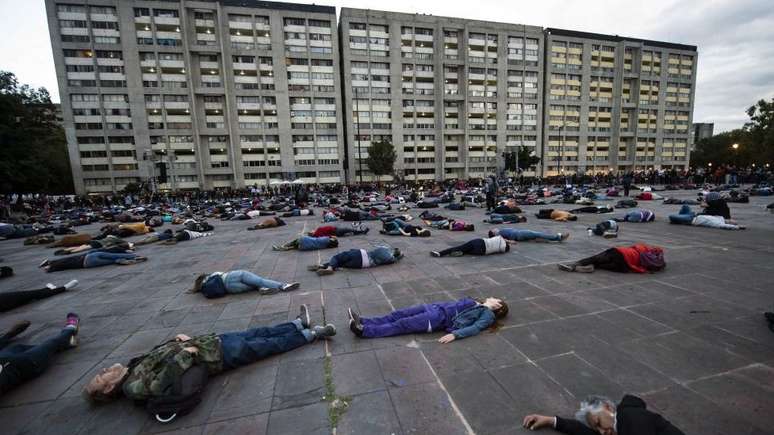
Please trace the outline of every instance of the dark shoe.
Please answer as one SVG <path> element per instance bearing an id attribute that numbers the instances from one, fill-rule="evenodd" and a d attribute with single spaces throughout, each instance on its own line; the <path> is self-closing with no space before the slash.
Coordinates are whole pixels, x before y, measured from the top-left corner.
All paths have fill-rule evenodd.
<path id="1" fill-rule="evenodd" d="M 17 336 L 25 331 L 31 325 L 30 321 L 24 320 L 16 323 L 12 325 L 10 329 L 2 335 L 2 339 L 8 340 L 12 338 Z"/>
<path id="2" fill-rule="evenodd" d="M 362 338 L 363 334 L 363 327 L 361 319 L 359 315 L 350 308 L 349 307 L 348 312 L 350 318 L 349 325 L 351 331 L 358 337 Z"/>
<path id="3" fill-rule="evenodd" d="M 315 272 L 320 269 L 324 267 L 323 266 L 319 264 L 314 264 L 316 265 L 309 265 L 307 268 L 307 270 Z"/>
<path id="4" fill-rule="evenodd" d="M 299 308 L 299 314 L 297 317 L 301 322 L 302 326 L 306 329 L 309 329 L 311 325 L 311 320 L 309 310 L 307 304 L 302 304 Z"/>
<path id="5" fill-rule="evenodd" d="M 1 268 L 0 266 L 0 278 L 2 278 L 9 277 L 13 275 L 13 269 L 10 267 L 6 266 L 2 266 Z"/>
<path id="6" fill-rule="evenodd" d="M 336 329 L 334 325 L 330 323 L 324 326 L 315 326 L 310 329 L 315 339 L 323 339 L 335 336 L 336 334 Z"/>
<path id="7" fill-rule="evenodd" d="M 774 313 L 770 312 L 766 312 L 765 314 L 764 312 L 764 316 L 768 322 L 769 329 L 773 332 L 774 332 Z"/>
<path id="8" fill-rule="evenodd" d="M 78 336 L 80 319 L 78 315 L 74 313 L 68 313 L 64 329 L 68 329 L 69 328 L 75 330 L 69 341 L 69 345 L 72 347 L 78 346 Z"/>
<path id="9" fill-rule="evenodd" d="M 284 285 L 281 289 L 283 292 L 287 292 L 295 290 L 299 288 L 301 283 L 297 282 L 292 282 L 294 283 L 289 283 Z"/>

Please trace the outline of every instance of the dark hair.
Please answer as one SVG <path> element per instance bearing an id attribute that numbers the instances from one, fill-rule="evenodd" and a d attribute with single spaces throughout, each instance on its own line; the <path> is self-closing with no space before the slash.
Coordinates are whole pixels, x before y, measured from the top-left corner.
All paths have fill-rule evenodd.
<path id="1" fill-rule="evenodd" d="M 492 231 L 494 230 L 489 230 L 488 233 L 488 237 L 491 238 L 495 236 L 494 232 Z"/>
<path id="2" fill-rule="evenodd" d="M 339 242 L 338 239 L 333 236 L 331 236 L 329 242 L 329 247 L 337 247 L 339 246 Z"/>
<path id="3" fill-rule="evenodd" d="M 495 316 L 495 321 L 491 324 L 489 328 L 492 333 L 496 331 L 503 325 L 498 321 L 507 316 L 509 312 L 509 308 L 506 302 L 501 298 L 497 297 L 496 299 L 500 302 L 500 308 L 492 310 Z M 482 304 L 486 301 L 479 298 L 473 298 L 478 304 Z"/>

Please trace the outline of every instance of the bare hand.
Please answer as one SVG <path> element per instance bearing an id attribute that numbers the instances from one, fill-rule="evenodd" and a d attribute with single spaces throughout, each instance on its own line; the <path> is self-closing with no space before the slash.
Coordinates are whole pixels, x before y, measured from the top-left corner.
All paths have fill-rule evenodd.
<path id="1" fill-rule="evenodd" d="M 184 342 L 192 339 L 188 336 L 184 334 L 179 334 L 174 338 L 178 341 Z"/>
<path id="2" fill-rule="evenodd" d="M 449 343 L 455 340 L 457 338 L 452 334 L 448 334 L 443 336 L 437 341 L 444 344 Z"/>
<path id="3" fill-rule="evenodd" d="M 193 354 L 197 354 L 198 352 L 198 348 L 193 346 L 189 346 L 191 347 L 185 347 L 183 350 L 189 353 Z"/>
<path id="4" fill-rule="evenodd" d="M 548 427 L 552 427 L 554 422 L 553 417 L 544 416 L 535 414 L 525 416 L 523 423 L 523 427 L 532 430 L 536 430 Z"/>

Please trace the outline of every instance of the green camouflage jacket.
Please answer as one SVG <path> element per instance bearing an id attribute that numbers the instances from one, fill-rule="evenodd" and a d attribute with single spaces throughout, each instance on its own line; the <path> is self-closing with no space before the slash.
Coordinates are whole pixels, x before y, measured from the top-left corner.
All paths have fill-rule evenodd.
<path id="1" fill-rule="evenodd" d="M 215 374 L 222 371 L 222 353 L 220 339 L 215 333 L 196 337 L 186 342 L 169 341 L 158 346 L 148 353 L 132 360 L 129 365 L 129 373 L 122 386 L 124 394 L 129 398 L 135 400 L 141 400 L 168 395 L 175 383 L 186 370 L 193 365 L 205 364 L 210 374 Z M 199 351 L 194 355 L 182 349 L 188 347 L 196 347 Z"/>

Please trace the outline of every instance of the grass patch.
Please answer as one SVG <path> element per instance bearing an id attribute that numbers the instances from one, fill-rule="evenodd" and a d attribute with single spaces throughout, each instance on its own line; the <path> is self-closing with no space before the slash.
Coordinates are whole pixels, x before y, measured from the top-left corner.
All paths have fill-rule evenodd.
<path id="1" fill-rule="evenodd" d="M 341 396 L 337 395 L 333 377 L 332 360 L 331 356 L 326 352 L 324 360 L 324 380 L 325 394 L 323 398 L 328 404 L 328 413 L 330 428 L 335 429 L 338 425 L 339 421 L 342 415 L 346 412 L 350 405 L 352 398 L 349 396 Z M 322 309 L 323 319 L 326 319 L 325 307 L 323 305 Z"/>

